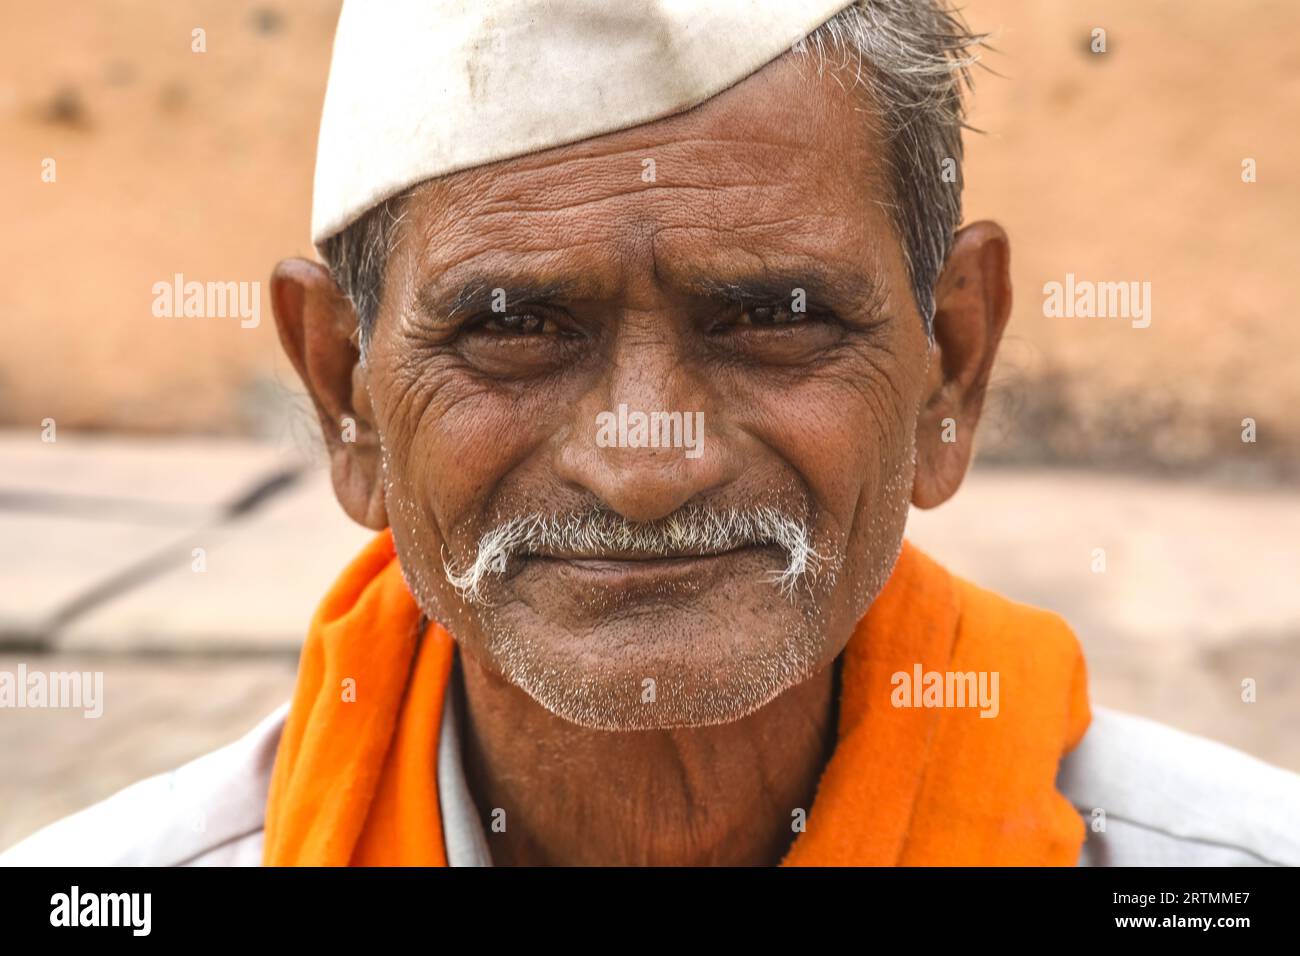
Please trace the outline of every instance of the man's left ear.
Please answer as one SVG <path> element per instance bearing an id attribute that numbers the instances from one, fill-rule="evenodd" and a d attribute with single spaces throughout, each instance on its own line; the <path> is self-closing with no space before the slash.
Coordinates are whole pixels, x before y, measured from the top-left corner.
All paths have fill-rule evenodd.
<path id="1" fill-rule="evenodd" d="M 1009 242 L 1003 229 L 994 222 L 980 221 L 959 230 L 936 286 L 936 309 L 925 403 L 918 418 L 916 437 L 917 463 L 911 503 L 920 508 L 931 508 L 943 503 L 958 490 L 970 463 L 976 426 L 980 416 L 991 370 L 1011 308 L 1012 299 L 1009 266 Z"/>
<path id="2" fill-rule="evenodd" d="M 381 450 L 357 345 L 357 318 L 350 302 L 337 287 L 324 266 L 301 258 L 279 262 L 271 279 L 271 298 L 281 342 L 316 407 L 328 453 L 335 494 L 346 513 L 355 521 L 376 531 L 388 525 L 383 491 Z"/>

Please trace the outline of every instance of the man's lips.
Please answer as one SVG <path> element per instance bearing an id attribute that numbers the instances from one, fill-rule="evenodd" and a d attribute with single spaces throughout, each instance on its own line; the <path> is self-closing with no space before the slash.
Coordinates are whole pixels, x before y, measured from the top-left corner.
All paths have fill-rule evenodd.
<path id="1" fill-rule="evenodd" d="M 711 572 L 722 572 L 739 560 L 759 558 L 766 552 L 779 550 L 772 546 L 748 545 L 715 552 L 649 553 L 641 552 L 605 552 L 597 554 L 528 553 L 519 556 L 522 566 L 519 571 L 554 572 L 561 577 L 568 577 L 615 588 L 668 581 L 674 579 L 698 578 Z"/>
<path id="2" fill-rule="evenodd" d="M 550 551 L 525 552 L 520 556 L 526 559 L 561 561 L 584 564 L 619 565 L 628 563 L 647 564 L 682 561 L 691 561 L 722 557 L 744 551 L 757 550 L 761 545 L 744 545 L 711 551 L 696 550 L 673 552 L 615 551 L 603 551 L 598 553 Z"/>

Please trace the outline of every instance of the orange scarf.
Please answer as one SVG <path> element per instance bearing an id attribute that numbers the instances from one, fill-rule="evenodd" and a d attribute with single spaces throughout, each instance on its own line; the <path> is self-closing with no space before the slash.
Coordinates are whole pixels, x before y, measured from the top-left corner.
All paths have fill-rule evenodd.
<path id="1" fill-rule="evenodd" d="M 1053 785 L 1059 761 L 1081 739 L 1090 721 L 1084 665 L 1076 639 L 1064 622 L 1053 614 L 1018 605 L 952 576 L 908 543 L 891 577 L 843 651 L 838 741 L 823 774 L 803 833 L 798 836 L 781 865 L 1074 865 L 1084 838 L 1083 820 Z M 451 635 L 434 622 L 419 639 L 420 613 L 401 576 L 391 535 L 386 530 L 350 564 L 318 609 L 303 651 L 295 693 L 280 743 L 265 812 L 265 865 L 446 865 L 435 770 L 440 721 L 455 648 Z M 915 675 L 918 663 L 922 672 L 999 672 L 999 714 L 982 719 L 979 707 L 895 707 L 895 674 Z"/>

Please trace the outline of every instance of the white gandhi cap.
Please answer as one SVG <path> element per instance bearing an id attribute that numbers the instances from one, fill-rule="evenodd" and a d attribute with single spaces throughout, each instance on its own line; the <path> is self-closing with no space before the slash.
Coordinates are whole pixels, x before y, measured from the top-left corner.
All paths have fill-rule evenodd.
<path id="1" fill-rule="evenodd" d="M 320 128 L 313 194 L 312 239 L 317 247 L 383 201 L 426 179 L 650 122 L 694 107 L 757 71 L 849 4 L 846 0 L 345 0 L 338 25 Z"/>

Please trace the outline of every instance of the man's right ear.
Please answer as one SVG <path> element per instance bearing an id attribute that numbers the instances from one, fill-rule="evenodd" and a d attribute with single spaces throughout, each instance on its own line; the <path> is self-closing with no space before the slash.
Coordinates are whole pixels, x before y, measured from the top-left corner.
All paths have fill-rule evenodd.
<path id="1" fill-rule="evenodd" d="M 316 407 L 330 462 L 331 476 L 336 495 L 345 512 L 355 521 L 376 531 L 388 525 L 384 497 L 381 452 L 357 344 L 357 317 L 349 300 L 342 294 L 323 265 L 303 259 L 287 259 L 277 265 L 271 277 L 271 300 L 281 343 Z"/>

